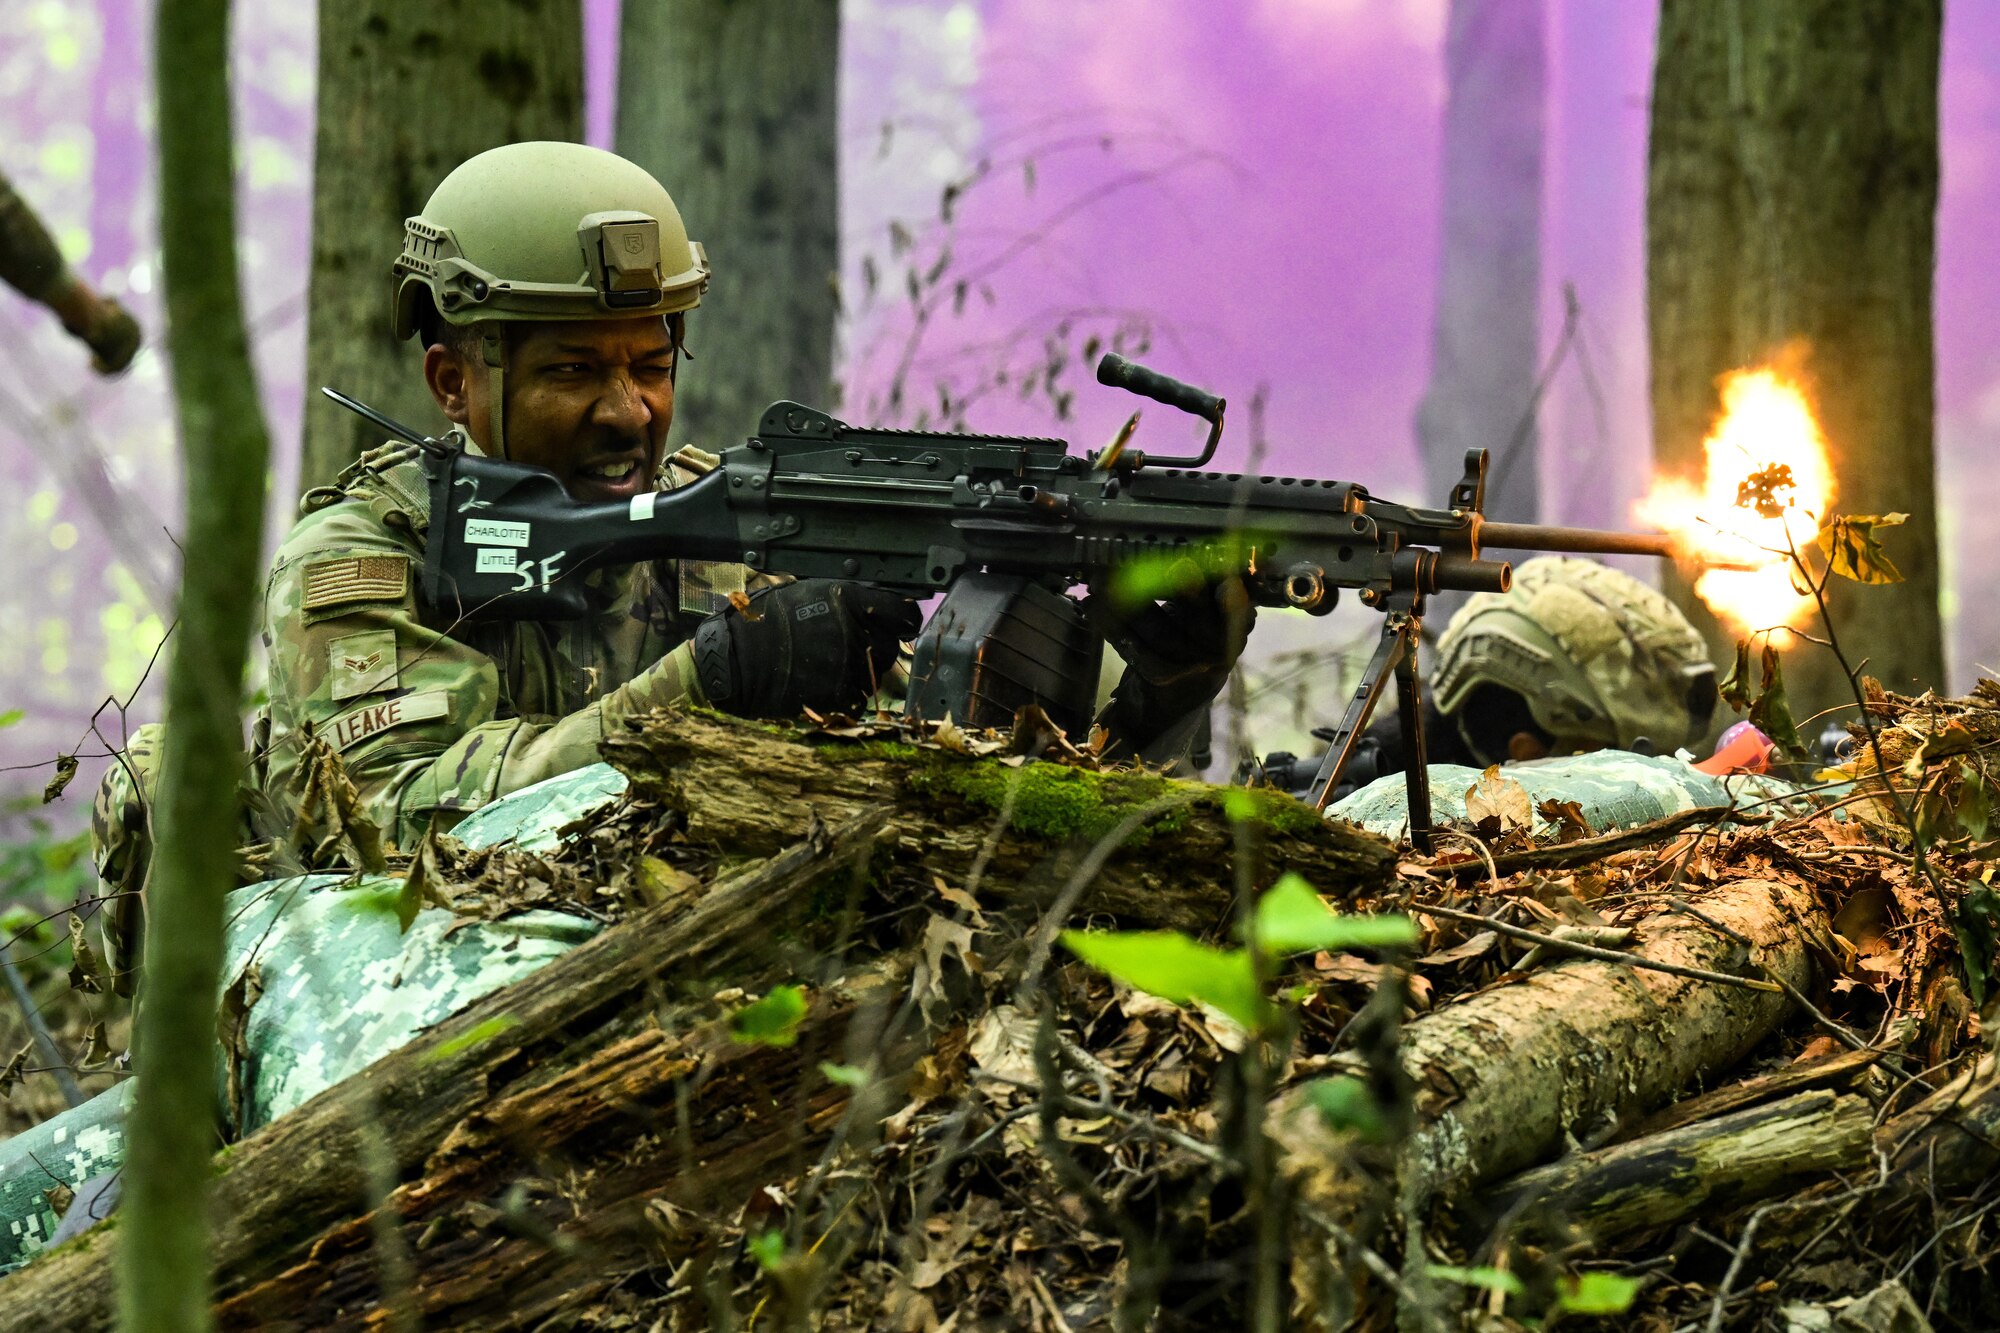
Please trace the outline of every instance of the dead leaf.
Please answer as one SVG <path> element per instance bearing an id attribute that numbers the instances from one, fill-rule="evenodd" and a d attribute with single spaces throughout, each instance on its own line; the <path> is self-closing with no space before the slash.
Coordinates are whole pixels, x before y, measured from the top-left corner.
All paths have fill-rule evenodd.
<path id="1" fill-rule="evenodd" d="M 71 912 L 68 917 L 68 928 L 73 957 L 72 967 L 69 972 L 69 983 L 77 992 L 93 994 L 102 993 L 101 971 L 94 952 L 86 936 L 84 923 L 77 913 Z"/>
<path id="2" fill-rule="evenodd" d="M 1483 957 L 1494 949 L 1500 938 L 1494 931 L 1481 931 L 1456 945 L 1427 955 L 1417 960 L 1418 966 L 1446 966 L 1462 963 Z"/>
<path id="3" fill-rule="evenodd" d="M 941 876 L 933 873 L 932 880 L 934 889 L 945 901 L 969 914 L 973 925 L 978 928 L 985 928 L 985 917 L 976 899 L 967 891 L 950 886 Z"/>
<path id="4" fill-rule="evenodd" d="M 729 605 L 747 621 L 754 623 L 761 620 L 761 614 L 753 610 L 751 598 L 741 589 L 729 591 L 728 597 Z"/>
<path id="5" fill-rule="evenodd" d="M 932 731 L 930 739 L 946 751 L 962 754 L 969 753 L 968 734 L 954 723 L 949 713 L 941 720 Z"/>
<path id="6" fill-rule="evenodd" d="M 427 905 L 452 910 L 453 903 L 443 892 L 444 875 L 440 867 L 434 829 L 426 832 L 413 857 L 396 902 L 400 932 L 406 933 L 423 907 Z"/>
<path id="7" fill-rule="evenodd" d="M 1500 835 L 1529 827 L 1532 821 L 1533 806 L 1526 790 L 1520 783 L 1502 776 L 1498 764 L 1487 768 L 1476 783 L 1465 792 L 1467 818 L 1489 836 Z"/>
<path id="8" fill-rule="evenodd" d="M 13 1088 L 21 1082 L 29 1058 L 33 1051 L 33 1042 L 31 1041 L 17 1051 L 0 1072 L 0 1098 L 10 1099 Z"/>
<path id="9" fill-rule="evenodd" d="M 655 856 L 642 856 L 639 862 L 635 880 L 648 907 L 656 907 L 663 903 L 680 898 L 692 898 L 699 895 L 701 882 L 698 878 Z"/>
<path id="10" fill-rule="evenodd" d="M 1903 581 L 1903 577 L 1876 536 L 1877 529 L 1901 525 L 1909 517 L 1901 512 L 1882 515 L 1832 517 L 1818 535 L 1815 543 L 1834 574 L 1865 584 L 1891 584 Z"/>
<path id="11" fill-rule="evenodd" d="M 982 1015 L 971 1031 L 967 1049 L 974 1066 L 988 1075 L 1030 1084 L 1039 1082 L 1034 1059 L 1036 1034 L 1033 1020 L 1020 1013 L 1014 1005 L 997 1005 Z"/>
<path id="12" fill-rule="evenodd" d="M 942 995 L 943 960 L 949 954 L 955 954 L 968 974 L 977 975 L 983 971 L 983 966 L 971 947 L 975 933 L 972 926 L 930 913 L 920 942 L 925 965 L 925 976 L 919 999 Z"/>
<path id="13" fill-rule="evenodd" d="M 1877 886 L 1862 889 L 1850 895 L 1835 914 L 1833 924 L 1835 932 L 1853 944 L 1858 954 L 1865 955 L 1881 949 L 1893 926 L 1894 894 L 1887 888 Z"/>
<path id="14" fill-rule="evenodd" d="M 55 762 L 55 772 L 45 787 L 42 799 L 43 804 L 51 803 L 62 796 L 65 790 L 78 771 L 79 763 L 77 756 L 73 754 L 63 754 L 58 756 Z"/>
<path id="15" fill-rule="evenodd" d="M 1557 844 L 1566 844 L 1594 836 L 1595 832 L 1585 818 L 1579 802 L 1553 799 L 1545 799 L 1536 806 L 1537 813 L 1545 820 L 1556 827 L 1557 833 L 1555 840 Z"/>
<path id="16" fill-rule="evenodd" d="M 93 1068 L 106 1063 L 111 1059 L 112 1053 L 108 1040 L 105 1022 L 100 1020 L 92 1024 L 88 1030 L 85 1052 L 77 1059 L 77 1068 L 82 1069 Z"/>

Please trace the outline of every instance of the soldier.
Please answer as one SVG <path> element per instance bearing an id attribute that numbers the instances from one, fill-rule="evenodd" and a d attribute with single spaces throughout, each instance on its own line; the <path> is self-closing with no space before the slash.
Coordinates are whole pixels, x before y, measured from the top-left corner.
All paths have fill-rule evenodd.
<path id="1" fill-rule="evenodd" d="M 921 619 L 909 598 L 861 582 L 808 580 L 757 589 L 739 613 L 731 597 L 747 592 L 742 566 L 664 562 L 585 574 L 593 611 L 577 622 L 458 622 L 422 600 L 415 575 L 432 515 L 417 446 L 394 441 L 363 456 L 332 485 L 310 491 L 266 584 L 263 641 L 269 655 L 269 702 L 254 725 L 251 822 L 258 837 L 286 837 L 301 806 L 313 817 L 352 783 L 361 814 L 402 850 L 500 796 L 597 761 L 600 739 L 629 716 L 686 700 L 757 718 L 857 706 L 890 671 Z M 687 319 L 708 285 L 709 267 L 663 187 L 642 169 L 606 151 L 545 141 L 493 148 L 454 169 L 407 228 L 392 274 L 394 333 L 421 341 L 423 376 L 459 447 L 547 468 L 580 500 L 631 500 L 713 460 L 694 450 L 663 458 Z M 1224 614 L 1229 589 L 1096 618 L 1131 664 L 1105 719 L 1127 745 L 1148 756 L 1177 743 L 1226 678 L 1249 617 Z M 93 827 L 98 865 L 116 895 L 105 927 L 120 984 L 129 988 L 145 863 L 145 804 L 158 732 L 145 728 L 99 792 Z"/>
<path id="2" fill-rule="evenodd" d="M 0 173 L 0 280 L 56 313 L 66 330 L 92 348 L 94 369 L 108 376 L 127 368 L 141 345 L 141 332 L 134 318 L 116 301 L 100 294 L 69 270 L 49 232 L 4 175 Z"/>
<path id="3" fill-rule="evenodd" d="M 1701 637 L 1676 607 L 1657 591 L 1610 567 L 1585 559 L 1549 555 L 1517 566 L 1511 593 L 1475 593 L 1452 618 L 1440 638 L 1425 700 L 1425 732 L 1428 762 L 1476 767 L 1612 748 L 1657 755 L 1695 744 L 1707 735 L 1719 694 L 1715 672 Z M 1391 709 L 1359 741 L 1334 799 L 1403 766 L 1403 745 L 1396 714 Z M 1303 790 L 1318 766 L 1275 754 L 1265 762 L 1271 780 Z"/>

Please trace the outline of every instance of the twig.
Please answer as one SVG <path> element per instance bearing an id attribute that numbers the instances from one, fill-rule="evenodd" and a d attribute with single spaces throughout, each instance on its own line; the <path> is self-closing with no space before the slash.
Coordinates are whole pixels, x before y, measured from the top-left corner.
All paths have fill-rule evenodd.
<path id="1" fill-rule="evenodd" d="M 1631 953 L 1588 945 L 1505 923 L 1487 916 L 1429 905 L 1420 905 L 1411 910 L 1481 926 L 1497 933 L 1563 952 L 1691 979 L 1780 994 L 1786 987 L 1771 982 L 1655 960 Z"/>
<path id="2" fill-rule="evenodd" d="M 1731 1262 L 1715 1293 L 1707 1326 L 1707 1333 L 1721 1333 L 1729 1295 L 1747 1259 L 1757 1231 L 1763 1219 L 1776 1205 L 1767 1205 L 1758 1209 L 1749 1217 L 1734 1249 Z"/>
<path id="3" fill-rule="evenodd" d="M 1659 842 L 1695 825 L 1718 822 L 1726 818 L 1740 818 L 1740 813 L 1727 806 L 1710 806 L 1681 811 L 1635 827 L 1555 846 L 1534 848 L 1488 856 L 1489 872 L 1497 879 L 1502 871 L 1509 874 L 1522 869 L 1561 869 L 1592 862 L 1610 855 Z M 1474 868 L 1468 865 L 1448 867 L 1457 873 Z"/>
<path id="4" fill-rule="evenodd" d="M 1445 836 L 1458 838 L 1470 844 L 1477 850 L 1485 865 L 1492 891 L 1497 894 L 1501 892 L 1500 880 L 1501 876 L 1496 864 L 1494 855 L 1484 841 L 1465 831 L 1453 829 L 1438 829 L 1434 832 Z"/>

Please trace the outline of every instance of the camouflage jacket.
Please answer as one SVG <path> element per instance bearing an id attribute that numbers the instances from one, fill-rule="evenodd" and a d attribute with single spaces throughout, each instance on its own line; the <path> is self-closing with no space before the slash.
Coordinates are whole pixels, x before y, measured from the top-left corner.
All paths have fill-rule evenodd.
<path id="1" fill-rule="evenodd" d="M 273 808 L 288 819 L 304 786 L 308 735 L 335 751 L 360 794 L 363 811 L 396 846 L 412 847 L 435 817 L 442 828 L 498 796 L 596 761 L 599 738 L 623 716 L 698 695 L 688 642 L 694 626 L 744 584 L 741 566 L 665 562 L 589 574 L 594 611 L 575 623 L 457 623 L 423 601 L 417 584 L 429 518 L 427 488 L 415 447 L 393 443 L 365 455 L 332 486 L 311 491 L 273 563 L 266 590 L 263 639 L 270 662 L 269 701 L 256 723 L 257 780 Z M 662 481 L 671 486 L 700 470 L 705 457 L 684 449 Z"/>

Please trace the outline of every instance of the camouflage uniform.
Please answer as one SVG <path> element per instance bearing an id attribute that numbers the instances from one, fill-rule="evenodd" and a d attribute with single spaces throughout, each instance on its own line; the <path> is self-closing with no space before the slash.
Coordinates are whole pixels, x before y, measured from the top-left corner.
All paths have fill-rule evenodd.
<path id="1" fill-rule="evenodd" d="M 702 618 L 728 605 L 729 594 L 764 582 L 734 564 L 667 561 L 592 574 L 594 613 L 572 625 L 521 622 L 457 625 L 421 601 L 415 579 L 428 523 L 428 496 L 414 446 L 392 444 L 366 454 L 333 485 L 307 494 L 302 518 L 280 547 L 267 583 L 262 637 L 270 663 L 269 702 L 256 717 L 242 837 L 245 843 L 286 835 L 302 789 L 303 733 L 308 729 L 336 751 L 368 817 L 393 846 L 410 849 L 434 821 L 442 830 L 494 798 L 597 761 L 598 741 L 624 716 L 686 699 L 701 701 L 686 640 Z M 109 900 L 101 917 L 116 987 L 130 995 L 142 925 L 140 892 L 151 853 L 148 813 L 158 763 L 161 727 L 141 727 L 99 788 L 93 808 L 93 852 Z M 713 456 L 686 447 L 675 455 L 662 480 L 679 485 L 713 465 Z"/>
<path id="2" fill-rule="evenodd" d="M 278 550 L 265 592 L 264 641 L 270 657 L 270 703 L 257 724 L 259 783 L 274 807 L 289 810 L 301 785 L 299 735 L 307 729 L 333 747 L 359 791 L 365 813 L 397 847 L 410 848 L 434 821 L 442 828 L 501 795 L 596 761 L 600 738 L 629 714 L 700 696 L 687 640 L 700 620 L 727 605 L 727 593 L 745 586 L 741 566 L 664 562 L 592 573 L 593 610 L 587 618 L 571 623 L 507 622 L 456 624 L 419 597 L 417 581 L 429 519 L 427 489 L 414 446 L 390 445 L 364 456 L 335 485 L 308 493 L 302 518 Z"/>

